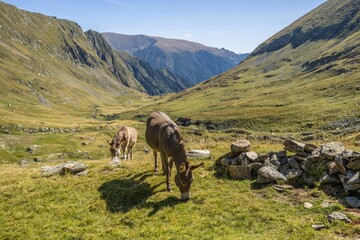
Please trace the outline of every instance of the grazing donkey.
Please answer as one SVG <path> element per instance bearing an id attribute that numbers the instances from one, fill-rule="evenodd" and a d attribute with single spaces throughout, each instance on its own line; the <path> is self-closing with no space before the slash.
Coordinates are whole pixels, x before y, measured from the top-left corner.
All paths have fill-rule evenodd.
<path id="1" fill-rule="evenodd" d="M 136 143 L 137 139 L 137 131 L 135 128 L 131 127 L 122 127 L 115 135 L 111 142 L 107 142 L 110 144 L 110 149 L 112 160 L 113 161 L 121 155 L 120 148 L 121 146 L 122 154 L 123 154 L 122 158 L 126 160 L 127 159 L 132 159 L 133 155 L 132 150 Z"/>
<path id="2" fill-rule="evenodd" d="M 181 200 L 188 200 L 190 197 L 190 187 L 193 181 L 193 177 L 192 170 L 193 170 L 203 165 L 203 163 L 196 165 L 190 165 L 185 154 L 185 147 L 181 136 L 179 127 L 164 113 L 157 111 L 150 114 L 149 118 L 147 119 L 145 136 L 147 144 L 152 148 L 155 159 L 155 167 L 154 171 L 158 172 L 157 156 L 157 152 L 160 152 L 163 170 L 166 175 L 167 190 L 172 191 L 170 183 L 170 179 L 172 165 L 174 162 L 177 170 L 175 177 L 175 182 L 181 193 Z M 171 160 L 167 161 L 170 156 Z"/>

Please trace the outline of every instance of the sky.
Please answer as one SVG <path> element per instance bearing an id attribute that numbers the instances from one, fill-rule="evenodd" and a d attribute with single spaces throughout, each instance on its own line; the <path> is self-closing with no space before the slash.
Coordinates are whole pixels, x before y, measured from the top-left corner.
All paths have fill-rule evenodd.
<path id="1" fill-rule="evenodd" d="M 308 12 L 325 2 L 325 0 L 3 0 L 3 2 L 11 4 L 22 9 L 77 22 L 85 32 L 90 29 L 100 32 L 112 32 L 132 35 L 141 34 L 168 38 L 183 39 L 203 44 L 208 46 L 227 49 L 239 53 L 248 53 L 255 49 L 258 45 Z"/>

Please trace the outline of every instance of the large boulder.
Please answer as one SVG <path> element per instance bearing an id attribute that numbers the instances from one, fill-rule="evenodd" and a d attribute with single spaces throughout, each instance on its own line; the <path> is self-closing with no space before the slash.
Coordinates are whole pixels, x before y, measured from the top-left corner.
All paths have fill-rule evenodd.
<path id="1" fill-rule="evenodd" d="M 77 175 L 82 173 L 80 172 L 86 171 L 87 167 L 85 164 L 77 162 L 73 162 L 69 161 L 69 162 L 55 166 L 47 166 L 41 167 L 42 176 L 47 176 L 45 177 L 56 175 L 58 174 L 63 175 L 67 173 L 75 174 Z"/>
<path id="2" fill-rule="evenodd" d="M 285 176 L 272 167 L 268 166 L 266 166 L 259 169 L 258 173 L 258 177 L 257 182 L 260 183 L 267 183 L 279 180 L 285 181 L 287 180 Z"/>
<path id="3" fill-rule="evenodd" d="M 329 213 L 328 218 L 329 222 L 333 222 L 335 220 L 343 221 L 348 223 L 352 221 L 344 214 L 339 212 L 334 212 L 330 214 Z"/>
<path id="4" fill-rule="evenodd" d="M 210 158 L 210 151 L 208 150 L 190 150 L 186 152 L 186 155 L 190 158 L 203 159 Z"/>

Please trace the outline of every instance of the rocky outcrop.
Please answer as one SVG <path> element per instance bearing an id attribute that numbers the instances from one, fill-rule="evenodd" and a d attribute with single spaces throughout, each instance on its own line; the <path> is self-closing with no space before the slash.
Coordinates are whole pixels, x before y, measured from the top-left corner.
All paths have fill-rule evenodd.
<path id="1" fill-rule="evenodd" d="M 231 151 L 217 159 L 215 163 L 218 167 L 218 172 L 227 174 L 230 178 L 237 179 L 247 179 L 253 177 L 257 177 L 257 183 L 287 182 L 288 184 L 307 185 L 313 186 L 319 184 L 325 187 L 327 185 L 334 185 L 341 186 L 344 193 L 350 197 L 346 199 L 347 206 L 360 208 L 360 153 L 346 148 L 341 142 L 331 142 L 318 146 L 311 144 L 298 142 L 290 139 L 284 141 L 284 151 L 276 152 L 270 152 L 266 154 L 260 154 L 250 151 L 250 143 L 246 140 L 240 140 L 231 144 Z"/>

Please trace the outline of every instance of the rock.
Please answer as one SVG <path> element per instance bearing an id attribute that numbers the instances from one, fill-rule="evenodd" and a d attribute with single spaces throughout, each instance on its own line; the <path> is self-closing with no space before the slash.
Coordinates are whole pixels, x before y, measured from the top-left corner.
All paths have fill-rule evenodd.
<path id="1" fill-rule="evenodd" d="M 321 146 L 321 155 L 325 157 L 326 159 L 333 160 L 335 155 L 341 155 L 345 148 L 343 144 L 339 142 L 332 142 L 325 144 Z"/>
<path id="2" fill-rule="evenodd" d="M 313 207 L 313 204 L 308 202 L 306 202 L 303 204 L 304 208 L 309 209 Z"/>
<path id="3" fill-rule="evenodd" d="M 69 160 L 69 162 L 55 166 L 51 167 L 52 166 L 47 166 L 41 167 L 42 176 L 52 176 L 58 174 L 63 175 L 67 173 L 71 173 L 74 174 L 80 172 L 81 172 L 87 169 L 87 167 L 85 164 L 77 162 L 70 162 Z"/>
<path id="4" fill-rule="evenodd" d="M 208 150 L 189 150 L 191 151 L 187 151 L 186 154 L 189 158 L 204 159 L 210 158 L 210 151 Z"/>
<path id="5" fill-rule="evenodd" d="M 289 185 L 274 185 L 272 186 L 276 191 L 280 192 L 284 192 L 286 190 L 290 190 L 294 188 L 293 186 Z"/>
<path id="6" fill-rule="evenodd" d="M 354 197 L 346 197 L 345 200 L 346 204 L 351 207 L 354 208 L 360 208 L 360 200 L 358 198 Z"/>
<path id="7" fill-rule="evenodd" d="M 360 184 L 360 172 L 355 173 L 352 177 L 351 177 L 347 183 L 347 184 L 351 185 Z"/>
<path id="8" fill-rule="evenodd" d="M 275 155 L 271 156 L 271 157 L 269 161 L 273 166 L 276 166 L 273 168 L 278 169 L 279 169 L 279 168 L 281 164 L 276 155 Z"/>
<path id="9" fill-rule="evenodd" d="M 312 167 L 313 167 L 313 163 L 311 161 L 307 160 L 303 161 L 300 163 L 301 168 L 306 172 L 309 172 Z"/>
<path id="10" fill-rule="evenodd" d="M 87 169 L 79 172 L 77 172 L 74 174 L 77 176 L 82 176 L 87 175 L 89 171 Z"/>
<path id="11" fill-rule="evenodd" d="M 304 148 L 305 144 L 298 142 L 297 142 L 293 140 L 289 139 L 284 141 L 285 150 L 288 151 L 296 153 L 301 152 L 305 151 L 304 150 Z"/>
<path id="12" fill-rule="evenodd" d="M 288 163 L 281 166 L 280 167 L 278 171 L 284 175 L 285 175 L 285 172 L 291 168 L 289 164 Z"/>
<path id="13" fill-rule="evenodd" d="M 348 170 L 345 176 L 345 179 L 349 180 L 350 179 L 356 174 L 356 172 L 352 170 Z"/>
<path id="14" fill-rule="evenodd" d="M 303 172 L 302 170 L 290 169 L 287 170 L 283 173 L 285 173 L 284 176 L 290 181 L 292 181 L 300 178 Z"/>
<path id="15" fill-rule="evenodd" d="M 21 159 L 19 162 L 20 167 L 24 167 L 22 168 L 27 167 L 31 165 L 30 160 L 26 159 Z"/>
<path id="16" fill-rule="evenodd" d="M 326 228 L 326 225 L 322 224 L 315 224 L 311 225 L 314 230 L 319 230 L 323 228 Z"/>
<path id="17" fill-rule="evenodd" d="M 326 168 L 330 176 L 331 175 L 332 175 L 339 172 L 338 167 L 337 169 L 335 161 L 328 161 L 326 164 Z"/>
<path id="18" fill-rule="evenodd" d="M 341 174 L 338 175 L 338 176 L 342 184 L 344 189 L 346 192 L 354 190 L 358 190 L 356 189 L 360 188 L 360 185 L 358 184 L 353 185 L 349 185 L 346 181 L 345 176 Z"/>
<path id="19" fill-rule="evenodd" d="M 150 153 L 149 152 L 149 148 L 148 150 L 147 146 L 144 146 L 143 152 L 146 154 Z"/>
<path id="20" fill-rule="evenodd" d="M 27 152 L 32 154 L 36 152 L 40 146 L 38 145 L 30 145 L 29 148 L 28 146 L 26 150 Z"/>
<path id="21" fill-rule="evenodd" d="M 245 165 L 247 165 L 247 163 L 242 164 L 241 162 L 239 162 L 237 158 L 233 158 L 232 160 L 231 158 L 231 164 L 229 165 L 238 165 L 240 163 L 240 164 Z M 245 159 L 246 161 L 247 162 L 247 159 Z"/>
<path id="22" fill-rule="evenodd" d="M 349 223 L 352 221 L 344 214 L 339 212 L 333 212 L 327 216 L 329 217 L 328 218 L 329 222 L 333 222 L 335 220 L 343 221 Z"/>
<path id="23" fill-rule="evenodd" d="M 231 152 L 238 153 L 246 152 L 250 151 L 250 147 L 251 145 L 249 141 L 245 140 L 239 140 L 239 141 L 232 143 L 230 147 Z"/>
<path id="24" fill-rule="evenodd" d="M 268 166 L 273 168 L 277 170 L 279 168 L 277 166 L 273 164 L 268 160 L 264 161 L 264 164 L 262 165 L 267 166 Z"/>
<path id="25" fill-rule="evenodd" d="M 303 183 L 309 186 L 315 186 L 316 181 L 315 178 L 306 174 L 304 174 L 302 175 L 303 181 Z"/>
<path id="26" fill-rule="evenodd" d="M 337 168 L 342 174 L 346 174 L 347 171 L 346 170 L 343 164 L 343 160 L 341 156 L 335 155 L 337 156 L 334 156 L 335 163 Z"/>
<path id="27" fill-rule="evenodd" d="M 323 208 L 327 208 L 331 206 L 332 205 L 328 202 L 324 201 L 325 202 L 322 202 L 320 206 Z"/>
<path id="28" fill-rule="evenodd" d="M 258 154 L 256 152 L 252 151 L 248 152 L 245 152 L 245 157 L 250 161 L 255 162 L 257 160 L 258 156 Z"/>
<path id="29" fill-rule="evenodd" d="M 346 149 L 342 152 L 341 156 L 345 159 L 350 160 L 353 153 L 353 150 Z"/>
<path id="30" fill-rule="evenodd" d="M 266 154 L 259 154 L 257 160 L 259 162 L 264 162 L 265 160 L 269 160 L 270 159 L 268 155 Z"/>
<path id="31" fill-rule="evenodd" d="M 353 161 L 347 164 L 346 167 L 347 168 L 355 171 L 359 171 L 360 169 L 360 160 L 355 160 L 357 161 Z"/>
<path id="32" fill-rule="evenodd" d="M 320 178 L 320 183 L 323 184 L 333 184 L 338 183 L 340 182 L 338 178 L 336 177 L 331 176 L 327 174 L 326 175 L 326 171 Z"/>
<path id="33" fill-rule="evenodd" d="M 232 179 L 250 179 L 251 177 L 251 167 L 246 165 L 230 165 L 228 168 L 228 170 L 229 174 Z"/>
<path id="34" fill-rule="evenodd" d="M 81 145 L 85 146 L 90 144 L 87 142 L 83 142 L 82 141 Z"/>
<path id="35" fill-rule="evenodd" d="M 231 159 L 229 158 L 225 158 L 221 159 L 221 165 L 223 166 L 227 166 L 231 165 Z"/>
<path id="36" fill-rule="evenodd" d="M 302 169 L 301 168 L 300 164 L 298 162 L 295 158 L 291 157 L 292 158 L 288 158 L 288 163 L 291 167 L 292 168 L 298 170 Z"/>
<path id="37" fill-rule="evenodd" d="M 285 158 L 287 156 L 287 152 L 285 151 L 282 151 L 274 153 L 277 157 L 278 159 L 283 158 Z"/>
<path id="38" fill-rule="evenodd" d="M 258 180 L 257 178 L 258 183 L 266 183 L 275 181 L 280 180 L 285 181 L 287 180 L 286 177 L 275 169 L 269 166 L 266 166 L 259 169 L 258 174 Z"/>
<path id="39" fill-rule="evenodd" d="M 259 162 L 253 162 L 255 163 L 250 163 L 249 166 L 251 167 L 251 171 L 255 173 L 257 173 L 259 169 L 263 167 L 263 164 Z"/>
<path id="40" fill-rule="evenodd" d="M 311 153 L 316 149 L 319 147 L 313 144 L 306 143 L 304 146 L 304 152 Z"/>
<path id="41" fill-rule="evenodd" d="M 307 159 L 312 162 L 315 163 L 322 161 L 324 158 L 324 157 L 321 153 L 321 148 L 316 148 L 318 149 L 315 149 Z"/>

